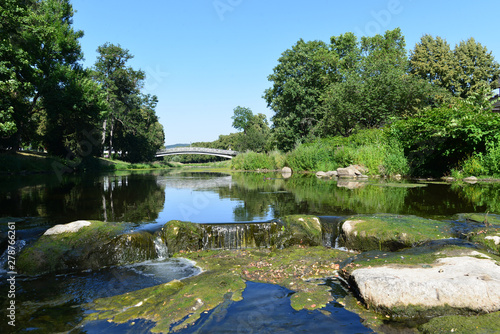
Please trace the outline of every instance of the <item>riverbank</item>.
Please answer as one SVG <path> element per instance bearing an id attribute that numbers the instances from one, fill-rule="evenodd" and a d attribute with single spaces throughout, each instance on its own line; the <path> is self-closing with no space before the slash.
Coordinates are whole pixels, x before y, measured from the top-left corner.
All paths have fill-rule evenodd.
<path id="1" fill-rule="evenodd" d="M 51 156 L 42 152 L 21 151 L 13 153 L 9 152 L 5 153 L 0 153 L 0 174 L 44 174 L 53 173 L 60 174 L 61 172 L 68 173 L 66 172 L 74 173 L 92 171 L 96 172 L 105 171 L 136 170 L 148 170 L 172 168 L 180 166 L 180 164 L 163 162 L 164 161 L 141 163 L 131 163 L 123 161 L 104 158 L 96 158 L 85 160 L 79 160 L 73 161 Z"/>

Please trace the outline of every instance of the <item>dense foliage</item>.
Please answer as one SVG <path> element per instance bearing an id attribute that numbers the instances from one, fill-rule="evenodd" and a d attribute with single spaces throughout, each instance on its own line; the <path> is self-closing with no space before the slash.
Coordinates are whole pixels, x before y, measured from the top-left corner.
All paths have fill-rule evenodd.
<path id="1" fill-rule="evenodd" d="M 106 135 L 109 139 L 109 149 L 113 150 L 113 138 L 116 134 L 118 147 L 129 160 L 146 160 L 154 158 L 152 153 L 163 144 L 163 130 L 155 115 L 156 97 L 143 96 L 140 92 L 144 73 L 124 67 L 124 63 L 131 57 L 126 50 L 107 44 L 99 48 L 100 58 L 94 70 L 84 69 L 80 63 L 83 57 L 79 41 L 84 32 L 74 30 L 72 26 L 73 8 L 68 0 L 4 0 L 0 6 L 0 149 L 16 151 L 22 148 L 43 148 L 53 155 L 65 157 L 71 160 L 101 155 Z M 123 127 L 115 126 L 117 122 L 122 122 Z"/>
<path id="2" fill-rule="evenodd" d="M 264 96 L 269 106 L 276 114 L 272 117 L 274 134 L 278 148 L 287 151 L 293 149 L 297 143 L 310 142 L 317 138 L 340 135 L 348 136 L 360 129 L 380 127 L 390 122 L 392 118 L 413 114 L 422 107 L 436 103 L 445 94 L 443 90 L 409 73 L 409 62 L 406 54 L 404 38 L 399 28 L 381 35 L 358 38 L 352 33 L 332 37 L 329 45 L 321 41 L 308 42 L 300 41 L 289 50 L 284 52 L 273 72 L 268 78 L 273 84 L 271 88 L 267 89 Z"/>

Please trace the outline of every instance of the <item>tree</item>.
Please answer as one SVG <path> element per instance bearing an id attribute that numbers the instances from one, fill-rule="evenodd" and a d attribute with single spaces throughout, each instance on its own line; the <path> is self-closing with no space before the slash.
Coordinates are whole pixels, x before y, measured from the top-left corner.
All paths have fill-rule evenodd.
<path id="1" fill-rule="evenodd" d="M 238 106 L 232 111 L 234 111 L 234 115 L 232 117 L 233 121 L 232 125 L 235 129 L 244 131 L 245 133 L 248 128 L 253 118 L 253 114 L 251 110 L 251 109 L 244 107 Z"/>
<path id="2" fill-rule="evenodd" d="M 426 34 L 410 53 L 410 62 L 411 72 L 433 84 L 444 88 L 456 97 L 466 98 L 475 93 L 483 92 L 485 87 L 491 91 L 496 88 L 497 82 L 500 72 L 500 67 L 490 52 L 484 47 L 471 38 L 456 45 L 454 50 L 451 50 L 449 45 L 446 41 L 439 37 L 435 38 Z"/>
<path id="3" fill-rule="evenodd" d="M 488 52 L 487 48 L 476 42 L 473 37 L 466 41 L 462 41 L 455 47 L 454 54 L 457 65 L 457 72 L 455 78 L 455 84 L 456 94 L 463 98 L 467 98 L 474 92 L 480 92 L 486 87 L 492 90 L 496 88 L 500 73 L 500 66 L 495 60 L 491 52 Z"/>
<path id="4" fill-rule="evenodd" d="M 239 106 L 234 109 L 233 122 L 233 127 L 244 132 L 237 138 L 236 149 L 240 151 L 245 151 L 249 150 L 257 152 L 261 152 L 266 150 L 266 146 L 268 142 L 270 134 L 270 129 L 265 115 L 260 113 L 256 115 L 248 108 Z"/>
<path id="5" fill-rule="evenodd" d="M 111 43 L 106 43 L 98 48 L 99 55 L 94 67 L 94 77 L 104 88 L 107 110 L 102 123 L 102 139 L 103 147 L 107 142 L 109 152 L 121 151 L 124 159 L 134 162 L 152 160 L 157 150 L 163 145 L 164 137 L 163 128 L 158 121 L 155 111 L 158 101 L 157 96 L 145 95 L 141 93 L 146 74 L 140 70 L 135 70 L 127 65 L 128 61 L 133 58 L 129 51 Z"/>
<path id="6" fill-rule="evenodd" d="M 321 117 L 319 110 L 320 104 L 320 97 L 329 79 L 329 75 L 336 74 L 332 69 L 332 58 L 327 45 L 321 41 L 313 41 L 305 42 L 301 39 L 290 49 L 286 50 L 278 60 L 278 64 L 268 78 L 272 83 L 272 87 L 265 91 L 264 97 L 268 105 L 275 113 L 272 119 L 274 135 L 277 141 L 278 148 L 286 151 L 291 150 L 299 142 L 311 135 L 311 130 Z"/>
<path id="7" fill-rule="evenodd" d="M 408 65 L 405 48 L 405 42 L 400 30 L 396 29 L 373 37 L 363 37 L 359 43 L 349 35 L 350 44 L 348 46 L 349 54 L 336 48 L 342 63 L 346 55 L 354 54 L 356 61 L 350 61 L 354 57 L 349 57 L 347 62 L 350 66 L 345 66 L 339 69 L 342 79 L 331 83 L 325 90 L 322 96 L 323 103 L 321 109 L 324 115 L 315 130 L 321 136 L 333 136 L 338 135 L 349 136 L 359 129 L 380 127 L 388 123 L 394 118 L 414 114 L 421 108 L 433 102 L 433 97 L 438 92 L 430 84 L 418 78 L 408 74 Z"/>
<path id="8" fill-rule="evenodd" d="M 83 36 L 83 32 L 73 30 L 72 25 L 73 10 L 68 0 L 46 0 L 42 1 L 30 0 L 23 1 L 5 0 L 0 7 L 1 26 L 0 31 L 0 81 L 4 83 L 0 88 L 2 95 L 0 111 L 3 119 L 3 146 L 10 146 L 13 150 L 17 150 L 22 142 L 29 143 L 34 139 L 40 114 L 52 115 L 58 113 L 58 109 L 51 108 L 47 110 L 48 105 L 41 102 L 51 99 L 55 88 L 64 89 L 67 76 L 71 76 L 73 71 L 79 68 L 78 61 L 82 59 L 82 55 L 78 39 Z"/>

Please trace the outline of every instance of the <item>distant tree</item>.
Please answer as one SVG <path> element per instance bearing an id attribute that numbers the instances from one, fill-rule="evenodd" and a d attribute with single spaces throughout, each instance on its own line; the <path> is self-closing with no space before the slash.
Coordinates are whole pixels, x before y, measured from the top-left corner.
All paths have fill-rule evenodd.
<path id="1" fill-rule="evenodd" d="M 246 131 L 250 124 L 253 118 L 253 112 L 249 108 L 238 106 L 232 111 L 234 111 L 234 115 L 232 117 L 233 121 L 232 125 L 235 129 L 246 132 Z"/>
<path id="2" fill-rule="evenodd" d="M 430 82 L 435 85 L 441 86 L 457 97 L 466 98 L 475 93 L 483 92 L 485 87 L 491 90 L 496 88 L 497 82 L 500 72 L 500 66 L 495 60 L 491 52 L 471 38 L 456 45 L 454 50 L 451 50 L 449 45 L 446 41 L 439 37 L 435 38 L 426 34 L 410 53 L 410 67 L 412 73 Z"/>
<path id="3" fill-rule="evenodd" d="M 236 145 L 236 149 L 240 151 L 245 151 L 249 150 L 257 152 L 261 152 L 266 150 L 266 146 L 268 142 L 271 130 L 270 129 L 265 115 L 260 113 L 256 115 L 248 108 L 238 106 L 234 110 L 233 123 L 233 127 L 244 132 L 237 137 Z"/>

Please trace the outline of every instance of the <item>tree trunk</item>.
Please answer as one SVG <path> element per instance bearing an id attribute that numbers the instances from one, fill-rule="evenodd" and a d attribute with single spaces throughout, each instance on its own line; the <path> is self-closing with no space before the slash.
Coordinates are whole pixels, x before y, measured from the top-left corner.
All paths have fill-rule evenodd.
<path id="1" fill-rule="evenodd" d="M 111 119 L 110 123 L 110 127 L 109 144 L 109 150 L 110 158 L 112 158 L 113 150 L 113 135 L 114 127 L 114 123 Z"/>
<path id="2" fill-rule="evenodd" d="M 107 119 L 104 119 L 103 125 L 102 138 L 101 145 L 102 143 L 103 156 L 105 156 L 105 145 L 106 133 L 107 123 Z"/>

